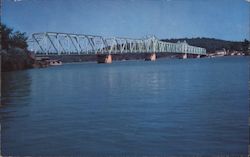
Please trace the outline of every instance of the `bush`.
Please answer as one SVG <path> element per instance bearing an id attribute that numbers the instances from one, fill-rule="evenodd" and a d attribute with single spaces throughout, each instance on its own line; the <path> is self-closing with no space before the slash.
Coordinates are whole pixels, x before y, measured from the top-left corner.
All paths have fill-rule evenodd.
<path id="1" fill-rule="evenodd" d="M 19 70 L 23 69 L 32 68 L 34 61 L 35 60 L 31 58 L 27 49 L 28 45 L 27 43 L 27 39 L 28 39 L 25 33 L 21 33 L 20 31 L 16 31 L 14 32 L 12 28 L 9 28 L 5 25 L 1 25 L 1 32 L 2 38 L 1 42 L 2 48 L 1 55 L 2 63 L 1 61 L 2 66 L 1 67 L 2 71 L 6 71 Z"/>
<path id="2" fill-rule="evenodd" d="M 2 52 L 2 71 L 23 70 L 22 69 L 32 68 L 35 60 L 30 57 L 28 52 L 22 49 L 18 48 L 11 48 L 11 49 L 3 51 Z"/>

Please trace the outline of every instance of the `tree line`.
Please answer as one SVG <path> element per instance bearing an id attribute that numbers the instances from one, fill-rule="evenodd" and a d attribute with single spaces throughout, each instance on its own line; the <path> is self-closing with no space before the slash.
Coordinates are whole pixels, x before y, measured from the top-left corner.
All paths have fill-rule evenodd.
<path id="1" fill-rule="evenodd" d="M 20 70 L 30 68 L 32 68 L 35 61 L 31 57 L 27 48 L 28 48 L 27 40 L 28 38 L 25 32 L 15 31 L 11 28 L 3 24 L 1 24 L 1 47 L 2 45 L 1 54 L 1 71 L 7 71 Z"/>
<path id="2" fill-rule="evenodd" d="M 26 50 L 28 46 L 27 41 L 28 38 L 25 32 L 15 31 L 11 28 L 6 26 L 5 24 L 1 24 L 1 37 L 2 37 L 1 41 L 2 49 L 7 50 L 11 49 L 12 48 L 20 48 Z"/>

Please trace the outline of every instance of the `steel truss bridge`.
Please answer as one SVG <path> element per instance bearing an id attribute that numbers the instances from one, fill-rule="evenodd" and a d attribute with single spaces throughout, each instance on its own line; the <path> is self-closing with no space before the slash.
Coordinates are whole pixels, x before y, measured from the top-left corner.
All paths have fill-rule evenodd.
<path id="1" fill-rule="evenodd" d="M 59 55 L 68 55 L 77 54 L 81 55 L 96 54 L 112 54 L 135 53 L 176 53 L 189 54 L 206 55 L 206 49 L 189 45 L 185 42 L 179 42 L 175 43 L 165 42 L 158 40 L 155 36 L 151 37 L 142 39 L 135 39 L 119 37 L 107 38 L 101 36 L 80 34 L 65 33 L 53 32 L 46 32 L 42 33 L 34 33 L 29 40 L 29 50 L 33 51 L 35 54 L 46 55 L 52 55 L 50 54 Z"/>

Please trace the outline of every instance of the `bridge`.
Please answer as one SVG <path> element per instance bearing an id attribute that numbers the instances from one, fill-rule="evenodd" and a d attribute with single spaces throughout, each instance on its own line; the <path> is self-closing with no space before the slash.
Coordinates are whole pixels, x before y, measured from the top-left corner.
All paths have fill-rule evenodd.
<path id="1" fill-rule="evenodd" d="M 106 38 L 101 36 L 81 34 L 66 33 L 52 32 L 45 32 L 41 33 L 34 33 L 29 40 L 29 50 L 33 51 L 37 55 L 43 56 L 54 55 L 91 55 L 89 54 L 97 55 L 97 59 L 98 63 L 112 63 L 112 54 L 137 53 L 143 53 L 147 54 L 145 60 L 156 60 L 156 53 L 173 53 L 182 55 L 182 58 L 187 58 L 188 54 L 194 55 L 198 57 L 202 55 L 206 55 L 206 49 L 200 47 L 192 46 L 185 42 L 180 42 L 174 43 L 161 41 L 154 36 L 140 39 L 136 39 L 120 37 Z"/>

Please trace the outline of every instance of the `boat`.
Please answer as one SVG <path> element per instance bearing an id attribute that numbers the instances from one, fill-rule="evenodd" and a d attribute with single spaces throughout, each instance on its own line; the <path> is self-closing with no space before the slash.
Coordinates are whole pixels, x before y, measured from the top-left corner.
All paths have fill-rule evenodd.
<path id="1" fill-rule="evenodd" d="M 58 60 L 48 60 L 49 64 L 49 65 L 53 66 L 62 65 L 62 61 Z"/>

